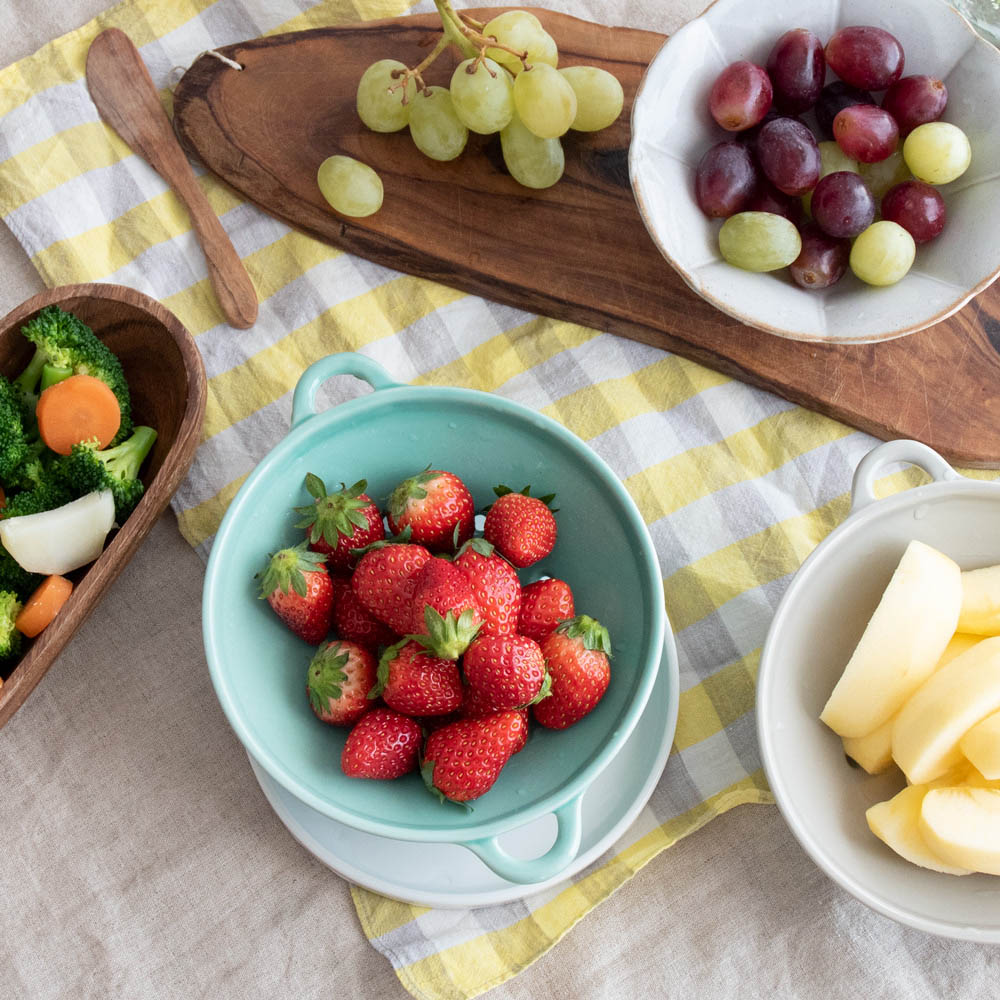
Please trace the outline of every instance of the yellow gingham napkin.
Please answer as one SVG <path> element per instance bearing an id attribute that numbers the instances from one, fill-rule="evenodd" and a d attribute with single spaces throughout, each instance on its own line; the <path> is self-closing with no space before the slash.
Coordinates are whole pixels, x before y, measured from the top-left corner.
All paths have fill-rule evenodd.
<path id="1" fill-rule="evenodd" d="M 175 67 L 186 67 L 204 50 L 260 35 L 432 9 L 429 0 L 328 0 L 311 6 L 307 0 L 129 0 L 1 73 L 0 93 L 0 211 L 48 285 L 101 280 L 133 286 L 163 301 L 193 333 L 207 365 L 209 392 L 204 437 L 190 475 L 172 502 L 183 534 L 205 557 L 226 506 L 256 463 L 288 432 L 293 386 L 306 365 L 333 351 L 356 350 L 377 359 L 399 381 L 464 386 L 501 394 L 548 414 L 580 435 L 611 465 L 634 497 L 656 543 L 680 659 L 680 713 L 673 753 L 654 795 L 634 826 L 601 859 L 546 893 L 483 910 L 437 911 L 399 903 L 358 888 L 352 890 L 364 932 L 415 997 L 472 997 L 505 980 L 538 958 L 578 921 L 662 850 L 736 804 L 771 802 L 760 765 L 754 729 L 754 679 L 766 628 L 789 577 L 819 540 L 847 514 L 845 486 L 873 439 L 675 356 L 572 324 L 537 317 L 371 264 L 295 232 L 246 203 L 208 174 L 199 180 L 247 266 L 261 299 L 259 319 L 251 331 L 233 331 L 221 320 L 187 216 L 160 178 L 100 122 L 84 85 L 84 64 L 90 41 L 107 26 L 122 27 L 138 45 L 156 84 L 166 92 Z M 566 3 L 560 6 L 580 16 L 614 23 L 637 1 Z"/>

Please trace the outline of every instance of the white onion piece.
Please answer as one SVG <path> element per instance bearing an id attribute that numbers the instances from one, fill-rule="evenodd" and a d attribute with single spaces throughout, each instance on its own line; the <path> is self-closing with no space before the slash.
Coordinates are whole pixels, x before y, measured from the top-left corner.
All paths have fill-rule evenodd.
<path id="1" fill-rule="evenodd" d="M 13 558 L 27 571 L 47 575 L 63 575 L 94 560 L 101 554 L 107 534 L 114 524 L 116 510 L 110 489 L 90 494 L 55 509 L 0 521 L 0 541 Z"/>

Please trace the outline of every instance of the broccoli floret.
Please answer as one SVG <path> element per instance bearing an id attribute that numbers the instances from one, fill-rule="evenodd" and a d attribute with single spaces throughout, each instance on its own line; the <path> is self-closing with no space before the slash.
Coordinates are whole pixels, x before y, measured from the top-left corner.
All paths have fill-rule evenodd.
<path id="1" fill-rule="evenodd" d="M 18 389 L 0 374 L 0 483 L 8 487 L 19 482 L 23 467 L 29 456 L 29 443 L 25 431 L 21 401 L 21 395 Z"/>
<path id="2" fill-rule="evenodd" d="M 37 482 L 32 486 L 8 497 L 0 513 L 4 519 L 38 513 L 59 507 L 77 498 L 67 485 L 53 475 L 42 470 Z"/>
<path id="3" fill-rule="evenodd" d="M 0 662 L 12 660 L 21 652 L 22 634 L 14 627 L 14 622 L 21 610 L 22 605 L 16 594 L 10 591 L 0 591 Z"/>
<path id="4" fill-rule="evenodd" d="M 12 592 L 22 601 L 26 600 L 34 591 L 43 579 L 40 575 L 29 572 L 21 567 L 5 548 L 0 544 L 0 591 Z"/>
<path id="5" fill-rule="evenodd" d="M 157 438 L 156 431 L 149 427 L 139 426 L 125 442 L 103 450 L 97 450 L 95 442 L 75 445 L 69 455 L 55 459 L 52 466 L 52 478 L 76 497 L 109 488 L 114 495 L 117 522 L 121 525 L 138 503 L 145 489 L 138 475 L 139 470 Z"/>
<path id="6" fill-rule="evenodd" d="M 121 363 L 112 351 L 78 318 L 54 305 L 43 309 L 21 331 L 28 340 L 35 344 L 36 350 L 31 362 L 14 383 L 24 395 L 27 406 L 32 410 L 46 368 L 46 380 L 51 382 L 72 374 L 87 374 L 101 379 L 112 389 L 118 401 L 121 413 L 121 423 L 112 445 L 123 442 L 133 430 L 129 391 Z"/>

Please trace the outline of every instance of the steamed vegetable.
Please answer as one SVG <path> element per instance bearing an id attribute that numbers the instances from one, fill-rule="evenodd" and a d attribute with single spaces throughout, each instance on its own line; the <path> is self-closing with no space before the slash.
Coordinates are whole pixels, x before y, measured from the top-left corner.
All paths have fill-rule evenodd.
<path id="1" fill-rule="evenodd" d="M 100 448 L 106 448 L 117 434 L 121 421 L 121 411 L 116 397 L 108 385 L 100 379 L 89 375 L 73 375 L 44 389 L 39 398 L 35 412 L 40 438 L 51 451 L 67 456 L 75 444 L 94 439 Z"/>

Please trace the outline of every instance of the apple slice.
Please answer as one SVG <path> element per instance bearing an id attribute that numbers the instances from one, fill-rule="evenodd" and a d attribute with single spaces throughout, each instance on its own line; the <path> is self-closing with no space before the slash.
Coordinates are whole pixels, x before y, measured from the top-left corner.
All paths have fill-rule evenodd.
<path id="1" fill-rule="evenodd" d="M 965 756 L 987 780 L 1000 780 L 1000 711 L 997 711 L 972 727 L 960 740 L 959 749 Z"/>
<path id="2" fill-rule="evenodd" d="M 915 540 L 910 542 L 842 675 L 820 715 L 821 720 L 842 737 L 862 737 L 871 733 L 892 717 L 934 670 L 956 628 L 961 601 L 961 570 L 951 559 L 925 544 Z"/>
<path id="3" fill-rule="evenodd" d="M 965 787 L 931 789 L 923 799 L 918 828 L 928 848 L 945 862 L 960 867 L 989 874 L 1000 875 L 1000 790 L 987 788 Z"/>
<path id="4" fill-rule="evenodd" d="M 987 716 L 1000 709 L 1000 636 L 982 640 L 935 673 L 909 700 L 897 717 L 892 734 L 892 756 L 913 785 L 934 779 L 962 760 L 959 742 L 970 729 Z"/>
<path id="5" fill-rule="evenodd" d="M 962 603 L 958 626 L 959 631 L 992 636 L 1000 635 L 1000 565 L 962 572 Z"/>

